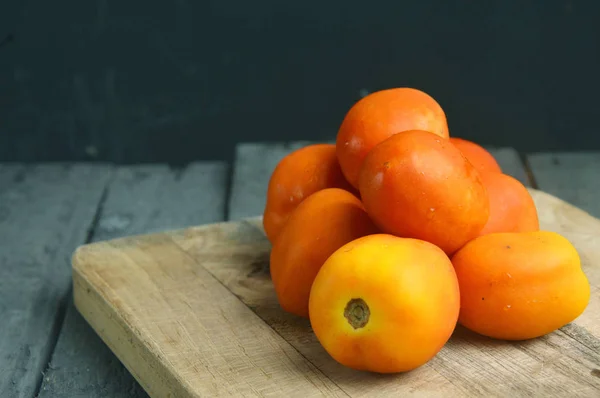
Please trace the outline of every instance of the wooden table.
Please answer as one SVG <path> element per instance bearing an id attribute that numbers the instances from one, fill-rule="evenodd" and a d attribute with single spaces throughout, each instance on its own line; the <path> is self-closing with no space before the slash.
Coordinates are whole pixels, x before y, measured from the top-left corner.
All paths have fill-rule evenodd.
<path id="1" fill-rule="evenodd" d="M 111 397 L 141 397 L 147 395 L 134 379 L 76 311 L 72 303 L 70 258 L 73 251 L 79 244 L 134 234 L 153 232 L 262 214 L 267 183 L 273 167 L 289 151 L 307 143 L 281 144 L 242 144 L 237 147 L 233 164 L 221 162 L 197 162 L 183 169 L 172 169 L 164 165 L 117 166 L 103 164 L 0 164 L 0 336 L 0 397 Z M 600 152 L 519 154 L 510 148 L 490 148 L 507 174 L 511 174 L 526 184 L 546 191 L 600 217 Z"/>

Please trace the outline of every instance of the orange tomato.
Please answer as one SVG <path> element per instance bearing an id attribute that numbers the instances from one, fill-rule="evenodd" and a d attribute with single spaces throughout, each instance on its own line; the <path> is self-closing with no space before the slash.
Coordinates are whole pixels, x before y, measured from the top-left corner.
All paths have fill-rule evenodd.
<path id="1" fill-rule="evenodd" d="M 489 214 L 489 200 L 486 191 L 476 170 L 454 145 L 434 134 L 423 131 L 414 130 L 395 135 L 378 144 L 366 157 L 361 170 L 360 179 L 360 194 L 367 212 L 382 231 L 398 236 L 422 239 L 437 245 L 449 254 L 453 252 L 478 235 L 488 220 Z"/>
<path id="2" fill-rule="evenodd" d="M 292 211 L 307 197 L 320 190 L 327 188 L 340 188 L 355 191 L 344 178 L 337 160 L 335 146 L 331 144 L 313 144 L 294 151 L 283 158 L 276 166 L 270 178 L 267 190 L 266 201 L 263 216 L 263 226 L 268 239 L 273 242 Z"/>
<path id="3" fill-rule="evenodd" d="M 521 340 L 535 338 L 549 333 L 576 319 L 586 309 L 590 296 L 590 285 L 581 267 L 579 255 L 571 243 L 564 237 L 554 232 L 538 231 L 536 232 L 504 233 L 490 234 L 477 238 L 466 245 L 453 256 L 452 261 L 456 270 L 461 292 L 461 307 L 459 321 L 462 325 L 473 331 L 493 338 L 509 340 Z"/>
<path id="4" fill-rule="evenodd" d="M 375 234 L 354 240 L 335 251 L 322 266 L 312 286 L 309 304 L 310 321 L 316 337 L 325 349 L 336 361 L 350 368 L 381 373 L 390 373 L 408 371 L 423 365 L 438 353 L 445 344 L 454 330 L 459 312 L 460 293 L 454 269 L 450 261 L 441 249 L 425 241 L 397 237 L 385 234 Z"/>
<path id="5" fill-rule="evenodd" d="M 347 179 L 354 187 L 358 188 L 359 170 L 366 155 L 375 145 L 393 135 L 404 131 L 417 129 L 428 131 L 444 138 L 449 138 L 449 133 L 445 113 L 439 104 L 430 96 L 422 91 L 411 88 L 394 88 L 375 92 L 366 96 L 353 105 L 346 115 L 338 131 L 336 141 L 337 155 L 343 172 Z"/>
<path id="6" fill-rule="evenodd" d="M 341 246 L 357 238 L 378 232 L 365 211 L 359 199 L 347 191 L 336 188 L 328 188 L 317 192 L 307 198 L 293 211 L 272 247 L 270 261 L 271 276 L 280 305 L 285 311 L 304 317 L 308 317 L 308 302 L 311 286 L 316 275 L 327 258 Z"/>
<path id="7" fill-rule="evenodd" d="M 479 234 L 480 236 L 496 232 L 531 232 L 539 230 L 539 223 L 537 211 L 534 201 L 526 187 L 521 182 L 510 176 L 502 173 L 492 172 L 488 172 L 480 174 L 483 183 L 487 190 L 490 203 L 490 215 L 488 221 Z"/>
<path id="8" fill-rule="evenodd" d="M 501 168 L 491 153 L 481 146 L 474 142 L 464 139 L 455 137 L 451 137 L 450 142 L 457 147 L 466 158 L 471 162 L 478 172 L 482 173 L 485 172 L 502 172 Z"/>

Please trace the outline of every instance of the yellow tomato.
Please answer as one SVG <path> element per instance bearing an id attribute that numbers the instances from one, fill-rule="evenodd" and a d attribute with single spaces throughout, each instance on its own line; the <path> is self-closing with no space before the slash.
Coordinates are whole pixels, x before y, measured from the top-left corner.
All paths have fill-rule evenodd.
<path id="1" fill-rule="evenodd" d="M 396 237 L 388 234 L 376 234 L 357 239 L 343 246 L 332 254 L 322 266 L 312 286 L 309 301 L 309 315 L 312 327 L 319 341 L 330 355 L 340 363 L 351 368 L 382 373 L 391 373 L 411 370 L 422 365 L 435 356 L 451 336 L 458 318 L 460 298 L 458 283 L 452 263 L 442 250 L 433 244 L 420 240 Z"/>

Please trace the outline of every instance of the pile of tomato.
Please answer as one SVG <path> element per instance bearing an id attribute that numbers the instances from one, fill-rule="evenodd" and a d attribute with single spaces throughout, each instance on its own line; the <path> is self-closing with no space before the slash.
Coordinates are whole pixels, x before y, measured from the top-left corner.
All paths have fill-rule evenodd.
<path id="1" fill-rule="evenodd" d="M 425 92 L 411 88 L 394 88 L 371 93 L 352 106 L 341 123 L 335 144 L 313 144 L 294 151 L 280 161 L 270 177 L 263 219 L 264 230 L 272 244 L 270 271 L 277 297 L 283 310 L 310 319 L 312 329 L 325 350 L 340 363 L 351 368 L 383 373 L 409 371 L 426 363 L 444 347 L 458 324 L 479 334 L 498 339 L 511 340 L 532 339 L 549 333 L 576 319 L 587 306 L 591 290 L 575 247 L 564 237 L 554 232 L 540 230 L 537 208 L 528 190 L 516 179 L 503 173 L 495 158 L 478 143 L 450 136 L 446 116 L 438 102 Z"/>

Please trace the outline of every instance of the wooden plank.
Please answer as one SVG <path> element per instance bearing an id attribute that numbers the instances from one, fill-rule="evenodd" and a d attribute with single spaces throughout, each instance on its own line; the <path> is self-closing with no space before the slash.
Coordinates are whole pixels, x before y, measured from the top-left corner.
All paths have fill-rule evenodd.
<path id="1" fill-rule="evenodd" d="M 262 231 L 260 218 L 224 226 L 210 238 L 205 228 L 196 228 L 172 235 L 176 242 L 275 330 L 346 393 L 351 396 L 371 396 L 376 392 L 378 396 L 488 396 L 503 397 L 526 396 L 574 396 L 587 397 L 600 395 L 600 379 L 596 375 L 600 370 L 600 221 L 550 195 L 531 189 L 532 195 L 540 211 L 542 228 L 562 233 L 574 242 L 582 256 L 583 267 L 592 285 L 592 299 L 589 307 L 579 319 L 558 331 L 537 339 L 521 342 L 503 342 L 479 336 L 460 327 L 439 354 L 427 364 L 413 372 L 383 377 L 344 368 L 331 359 L 319 344 L 311 330 L 309 321 L 283 312 L 279 306 L 269 276 L 268 258 L 270 246 Z M 220 251 L 228 253 L 220 257 L 216 254 Z"/>
<path id="2" fill-rule="evenodd" d="M 271 173 L 281 159 L 289 153 L 311 143 L 307 141 L 296 141 L 298 142 L 286 143 L 263 144 L 247 143 L 241 144 L 236 147 L 231 193 L 228 208 L 228 219 L 237 220 L 262 214 L 264 210 L 266 192 Z"/>
<path id="3" fill-rule="evenodd" d="M 199 263 L 179 247 L 167 233 L 142 237 L 132 237 L 117 241 L 101 242 L 83 247 L 75 255 L 73 264 L 75 301 L 77 308 L 151 395 L 156 397 L 245 396 L 339 396 L 339 389 L 325 377 L 218 281 L 212 277 L 204 267 L 227 258 L 233 260 L 226 245 L 232 242 L 211 235 L 202 243 L 197 241 L 205 250 L 206 255 Z"/>
<path id="4" fill-rule="evenodd" d="M 224 218 L 227 166 L 223 162 L 195 163 L 183 170 L 177 171 L 161 165 L 126 167 L 119 168 L 111 184 L 93 238 L 94 242 L 124 236 L 155 232 L 160 230 L 220 221 Z M 102 397 L 142 397 L 147 395 L 131 374 L 76 310 L 71 298 L 59 340 L 40 392 L 41 397 L 69 396 Z"/>
<path id="5" fill-rule="evenodd" d="M 71 278 L 70 257 L 74 249 L 85 241 L 103 192 L 111 173 L 111 168 L 104 165 L 62 165 L 58 164 L 29 166 L 14 164 L 0 168 L 0 270 L 0 397 L 29 397 L 34 395 L 41 382 L 42 372 L 45 368 L 55 343 L 62 316 Z"/>
<path id="6" fill-rule="evenodd" d="M 539 188 L 581 208 L 595 216 L 600 218 L 600 152 L 580 152 L 576 153 L 540 153 L 527 156 L 528 162 L 535 180 Z"/>

